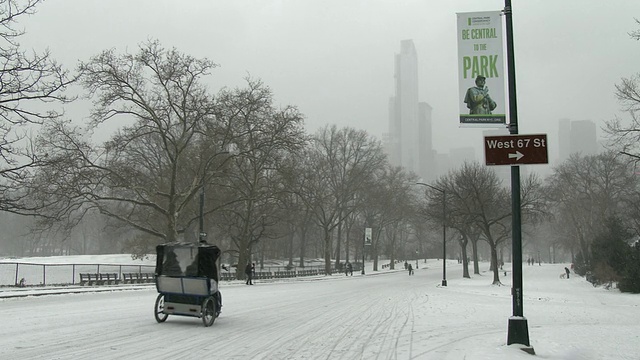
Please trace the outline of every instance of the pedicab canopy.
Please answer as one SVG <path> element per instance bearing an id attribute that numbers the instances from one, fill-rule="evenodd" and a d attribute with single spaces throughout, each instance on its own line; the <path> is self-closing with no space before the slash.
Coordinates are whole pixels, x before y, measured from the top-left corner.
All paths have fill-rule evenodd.
<path id="1" fill-rule="evenodd" d="M 218 270 L 216 262 L 220 255 L 220 250 L 216 245 L 173 242 L 156 246 L 157 259 L 155 272 L 157 276 L 163 275 L 170 276 L 193 277 L 205 277 L 219 281 Z"/>

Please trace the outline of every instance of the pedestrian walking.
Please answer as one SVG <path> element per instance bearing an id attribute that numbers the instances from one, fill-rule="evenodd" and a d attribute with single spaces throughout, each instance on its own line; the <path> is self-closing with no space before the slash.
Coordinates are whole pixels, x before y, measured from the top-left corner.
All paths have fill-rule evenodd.
<path id="1" fill-rule="evenodd" d="M 408 264 L 408 269 L 410 277 L 412 274 L 413 276 L 413 268 L 411 264 Z"/>
<path id="2" fill-rule="evenodd" d="M 564 268 L 566 273 L 566 277 L 568 280 L 570 276 L 570 272 L 569 268 L 566 267 Z"/>
<path id="3" fill-rule="evenodd" d="M 250 263 L 248 263 L 245 268 L 246 281 L 246 285 L 253 285 L 252 279 L 254 274 L 254 265 L 253 265 Z"/>

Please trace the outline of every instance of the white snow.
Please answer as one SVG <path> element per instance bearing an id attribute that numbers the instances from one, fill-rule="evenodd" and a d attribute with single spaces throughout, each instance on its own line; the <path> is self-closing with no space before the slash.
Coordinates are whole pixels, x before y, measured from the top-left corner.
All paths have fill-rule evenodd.
<path id="1" fill-rule="evenodd" d="M 153 285 L 126 285 L 100 288 L 120 291 L 93 292 L 96 288 L 82 288 L 83 293 L 3 298 L 10 295 L 69 290 L 0 288 L 0 359 L 244 359 L 533 359 L 640 359 L 640 296 L 594 287 L 579 276 L 563 279 L 558 278 L 567 264 L 523 265 L 524 291 L 524 311 L 534 357 L 521 350 L 519 345 L 506 345 L 508 321 L 512 314 L 511 278 L 500 276 L 504 286 L 491 286 L 492 276 L 486 263 L 481 264 L 482 274 L 468 279 L 461 278 L 461 266 L 454 261 L 447 262 L 448 287 L 440 287 L 442 262 L 430 259 L 410 276 L 403 270 L 373 272 L 369 267 L 364 276 L 356 272 L 352 278 L 339 275 L 269 281 L 257 280 L 253 287 L 238 281 L 222 282 L 223 312 L 212 327 L 205 328 L 199 318 L 170 315 L 166 323 L 156 323 L 153 314 L 157 293 Z M 107 260 L 98 258 L 94 261 L 132 263 L 128 256 L 112 256 Z M 48 258 L 50 262 L 81 262 L 77 260 Z"/>

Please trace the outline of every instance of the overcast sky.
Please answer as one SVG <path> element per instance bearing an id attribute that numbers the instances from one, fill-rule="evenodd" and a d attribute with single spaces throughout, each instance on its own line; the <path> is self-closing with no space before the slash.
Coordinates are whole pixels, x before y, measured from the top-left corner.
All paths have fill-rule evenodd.
<path id="1" fill-rule="evenodd" d="M 313 132 L 327 123 L 364 129 L 379 138 L 388 130 L 388 98 L 394 95 L 394 55 L 400 51 L 400 40 L 413 39 L 418 53 L 420 99 L 433 107 L 434 148 L 440 153 L 472 144 L 477 148 L 478 160 L 483 161 L 482 129 L 459 128 L 456 13 L 500 10 L 505 7 L 502 0 L 255 0 L 49 0 L 41 5 L 37 14 L 20 22 L 28 31 L 21 44 L 38 49 L 49 48 L 56 59 L 70 68 L 107 48 L 135 52 L 139 43 L 156 38 L 166 47 L 174 47 L 190 55 L 209 58 L 221 66 L 213 71 L 210 84 L 213 93 L 223 86 L 232 87 L 242 86 L 246 75 L 262 79 L 274 92 L 278 104 L 298 106 L 305 115 L 308 132 Z M 614 86 L 620 79 L 640 72 L 640 43 L 631 39 L 629 33 L 640 28 L 633 18 L 640 18 L 640 1 L 634 0 L 512 0 L 520 134 L 548 133 L 551 161 L 557 157 L 557 119 L 592 120 L 601 128 L 605 121 L 623 115 L 614 96 Z"/>

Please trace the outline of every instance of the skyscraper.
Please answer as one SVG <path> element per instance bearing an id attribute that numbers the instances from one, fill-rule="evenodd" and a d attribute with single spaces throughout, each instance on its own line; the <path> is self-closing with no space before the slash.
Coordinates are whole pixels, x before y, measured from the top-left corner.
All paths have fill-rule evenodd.
<path id="1" fill-rule="evenodd" d="M 596 131 L 597 131 L 595 123 L 589 120 L 571 121 L 570 148 L 570 153 L 580 153 L 583 155 L 593 155 L 597 154 L 597 138 Z"/>
<path id="2" fill-rule="evenodd" d="M 578 153 L 584 156 L 589 155 L 594 155 L 598 153 L 597 130 L 595 123 L 590 120 L 571 121 L 568 119 L 561 119 L 559 122 L 559 131 L 558 135 L 559 149 L 559 160 L 562 162 L 568 159 L 571 154 Z"/>
<path id="3" fill-rule="evenodd" d="M 432 108 L 426 102 L 419 102 L 418 71 L 417 53 L 412 40 L 401 40 L 400 53 L 395 55 L 395 95 L 389 99 L 389 133 L 385 135 L 385 145 L 392 165 L 403 166 L 406 170 L 411 171 L 426 180 L 434 179 L 434 154 L 432 149 L 431 116 Z"/>
<path id="4" fill-rule="evenodd" d="M 569 158 L 570 152 L 570 145 L 571 121 L 568 119 L 560 119 L 559 122 L 559 130 L 558 134 L 559 144 L 558 150 L 559 148 L 558 158 L 560 162 L 562 162 Z"/>

